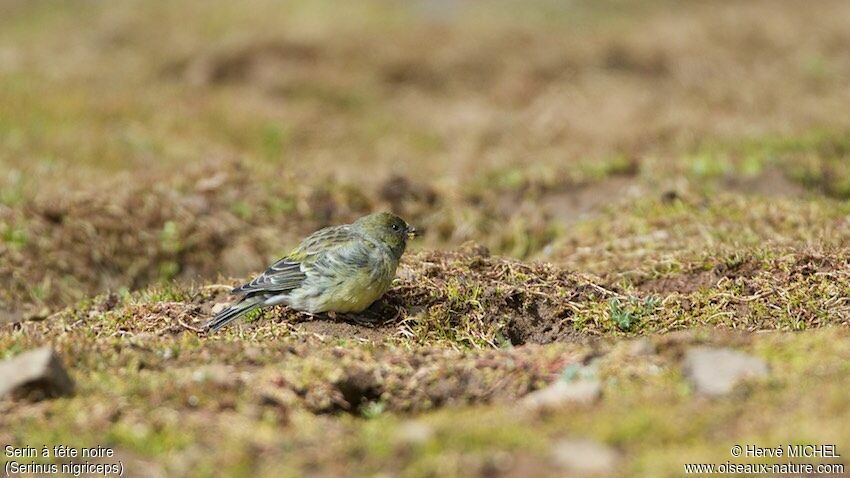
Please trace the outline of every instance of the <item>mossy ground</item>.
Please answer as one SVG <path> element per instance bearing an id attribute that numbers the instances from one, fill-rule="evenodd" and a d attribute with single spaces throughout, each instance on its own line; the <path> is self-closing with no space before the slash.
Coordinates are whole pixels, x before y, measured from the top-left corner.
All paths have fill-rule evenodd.
<path id="1" fill-rule="evenodd" d="M 77 385 L 75 396 L 36 403 L 0 399 L 0 444 L 114 446 L 134 476 L 559 476 L 551 445 L 562 438 L 589 438 L 612 446 L 621 457 L 615 473 L 622 476 L 681 476 L 684 462 L 726 462 L 732 444 L 834 443 L 844 455 L 848 449 L 850 326 L 850 132 L 845 79 L 850 69 L 850 9 L 844 1 L 826 1 L 827 16 L 803 2 L 591 2 L 465 5 L 253 1 L 236 9 L 229 1 L 70 3 L 49 0 L 0 6 L 0 186 L 0 360 L 47 343 L 60 353 Z M 210 337 L 200 329 L 215 305 L 228 300 L 227 289 L 288 251 L 305 233 L 379 209 L 394 209 L 425 233 L 403 260 L 395 286 L 379 304 L 360 316 L 312 319 L 284 308 L 271 309 Z M 770 378 L 744 384 L 727 398 L 699 397 L 682 375 L 684 349 L 699 343 L 733 347 L 768 361 Z M 577 368 L 597 376 L 604 386 L 600 402 L 541 413 L 518 412 L 517 401 Z"/>

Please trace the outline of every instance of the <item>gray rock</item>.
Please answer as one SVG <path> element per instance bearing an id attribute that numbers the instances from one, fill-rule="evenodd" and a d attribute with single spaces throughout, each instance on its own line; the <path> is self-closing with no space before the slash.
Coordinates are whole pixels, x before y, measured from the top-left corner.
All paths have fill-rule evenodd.
<path id="1" fill-rule="evenodd" d="M 619 455 L 616 450 L 604 444 L 584 439 L 575 440 L 560 440 L 554 443 L 552 450 L 552 458 L 555 464 L 571 476 L 611 476 L 620 459 Z"/>
<path id="2" fill-rule="evenodd" d="M 65 370 L 61 360 L 50 348 L 44 347 L 26 352 L 0 363 L 0 397 L 11 394 L 14 398 L 25 398 L 33 400 L 69 395 L 73 393 L 74 383 Z"/>
<path id="3" fill-rule="evenodd" d="M 628 344 L 628 351 L 629 355 L 636 356 L 647 356 L 652 355 L 656 353 L 656 348 L 652 341 L 646 337 L 642 337 L 634 340 Z"/>
<path id="4" fill-rule="evenodd" d="M 432 439 L 435 433 L 432 427 L 424 423 L 416 421 L 410 421 L 405 423 L 399 428 L 397 437 L 400 442 L 413 445 L 420 445 Z"/>
<path id="5" fill-rule="evenodd" d="M 522 402 L 525 407 L 530 410 L 552 409 L 564 406 L 568 404 L 591 404 L 598 400 L 601 394 L 601 384 L 598 380 L 592 379 L 568 382 L 563 380 L 558 380 L 548 387 L 531 393 L 524 398 Z"/>
<path id="6" fill-rule="evenodd" d="M 732 391 L 739 382 L 748 379 L 764 377 L 768 375 L 768 366 L 763 360 L 738 351 L 726 348 L 694 347 L 686 352 L 683 370 L 685 375 L 699 393 L 712 396 L 724 395 Z"/>
<path id="7" fill-rule="evenodd" d="M 222 303 L 217 303 L 212 306 L 210 313 L 211 315 L 215 315 L 222 311 L 232 304 L 232 302 L 220 302 Z"/>

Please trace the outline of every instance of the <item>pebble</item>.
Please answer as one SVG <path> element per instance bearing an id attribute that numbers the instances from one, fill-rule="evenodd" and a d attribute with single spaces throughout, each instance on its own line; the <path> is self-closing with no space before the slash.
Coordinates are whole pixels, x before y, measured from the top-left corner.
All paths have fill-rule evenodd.
<path id="1" fill-rule="evenodd" d="M 564 439 L 554 443 L 552 449 L 552 457 L 555 464 L 571 476 L 611 476 L 620 459 L 619 455 L 616 450 L 604 444 L 595 441 L 584 439 Z"/>
<path id="2" fill-rule="evenodd" d="M 694 347 L 687 350 L 683 368 L 684 374 L 698 392 L 705 395 L 718 396 L 730 393 L 738 383 L 747 379 L 762 378 L 768 376 L 768 367 L 765 361 L 742 352 L 727 348 Z"/>
<path id="3" fill-rule="evenodd" d="M 26 398 L 35 400 L 63 396 L 72 394 L 74 389 L 74 383 L 67 373 L 60 358 L 48 347 L 44 347 L 25 352 L 0 363 L 0 397 L 11 394 L 15 398 Z"/>

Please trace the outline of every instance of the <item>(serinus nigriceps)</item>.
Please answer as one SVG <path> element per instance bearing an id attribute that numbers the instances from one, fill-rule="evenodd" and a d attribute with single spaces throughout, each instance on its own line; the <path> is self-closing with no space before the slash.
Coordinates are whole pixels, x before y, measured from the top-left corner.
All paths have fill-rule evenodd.
<path id="1" fill-rule="evenodd" d="M 405 250 L 408 239 L 416 235 L 416 230 L 401 218 L 391 213 L 381 212 L 362 217 L 351 224 L 333 226 L 321 229 L 308 236 L 290 253 L 270 266 L 266 271 L 249 282 L 232 290 L 233 294 L 242 296 L 240 300 L 214 316 L 207 326 L 210 332 L 214 332 L 254 309 L 284 304 L 296 310 L 316 314 L 328 312 L 341 313 L 356 313 L 365 310 L 388 290 L 394 278 L 399 261 Z"/>

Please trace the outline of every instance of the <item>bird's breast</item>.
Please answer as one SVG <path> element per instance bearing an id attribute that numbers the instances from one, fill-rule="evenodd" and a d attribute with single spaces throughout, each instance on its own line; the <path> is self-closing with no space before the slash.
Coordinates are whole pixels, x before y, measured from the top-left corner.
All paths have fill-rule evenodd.
<path id="1" fill-rule="evenodd" d="M 349 313 L 363 311 L 382 296 L 390 288 L 398 264 L 387 254 L 377 254 L 373 252 L 363 264 L 357 267 L 340 268 L 336 273 L 312 277 L 309 284 L 305 286 L 301 300 L 293 298 L 303 310 L 307 310 L 314 313 L 327 312 Z"/>

